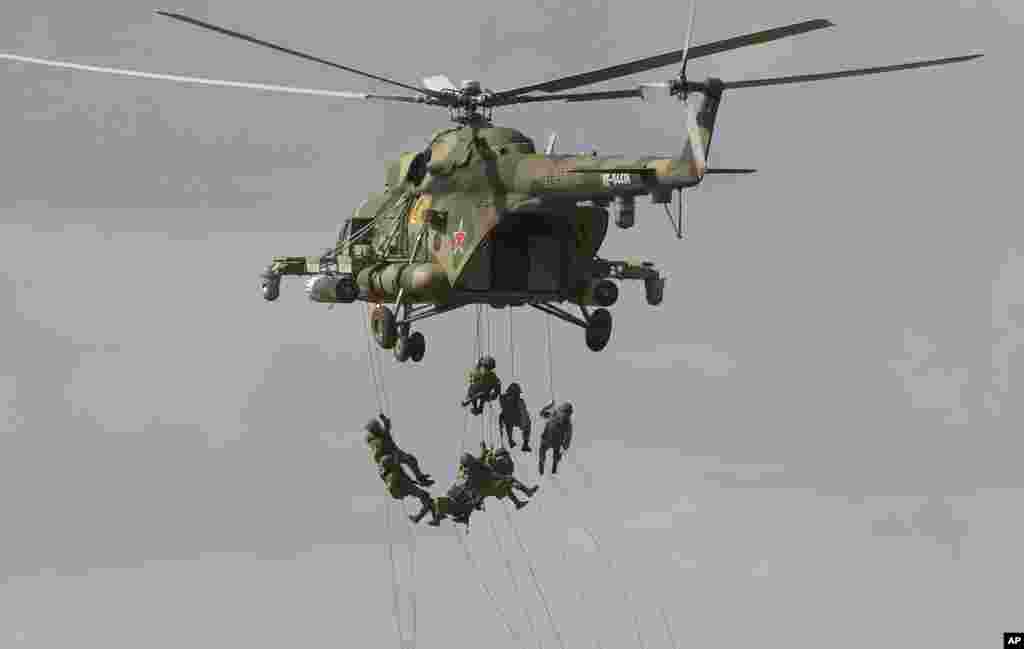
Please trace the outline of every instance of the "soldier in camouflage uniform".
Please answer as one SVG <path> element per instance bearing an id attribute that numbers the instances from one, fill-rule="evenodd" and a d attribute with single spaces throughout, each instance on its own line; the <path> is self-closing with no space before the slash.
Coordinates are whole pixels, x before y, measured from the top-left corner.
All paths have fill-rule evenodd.
<path id="1" fill-rule="evenodd" d="M 495 450 L 488 448 L 482 444 L 483 449 L 482 460 L 499 479 L 507 483 L 507 494 L 519 510 L 527 504 L 517 500 L 511 490 L 515 489 L 531 498 L 539 488 L 539 486 L 529 487 L 514 477 L 514 462 L 508 450 L 503 448 Z M 500 499 L 504 494 L 496 496 Z"/>
<path id="2" fill-rule="evenodd" d="M 402 469 L 394 455 L 386 454 L 379 459 L 379 475 L 386 485 L 390 496 L 397 500 L 403 500 L 407 497 L 417 497 L 421 502 L 421 509 L 417 514 L 408 516 L 413 523 L 418 523 L 430 511 L 433 515 L 433 519 L 427 523 L 437 527 L 442 519 L 437 510 L 435 503 L 428 492 L 416 485 Z"/>
<path id="3" fill-rule="evenodd" d="M 494 358 L 490 356 L 484 356 L 479 359 L 475 368 L 469 372 L 468 379 L 469 384 L 466 399 L 461 402 L 462 407 L 472 404 L 471 411 L 476 416 L 482 413 L 484 404 L 498 398 L 501 394 L 501 383 L 494 372 L 496 365 Z"/>
<path id="4" fill-rule="evenodd" d="M 434 516 L 431 525 L 439 525 L 440 521 L 434 502 L 429 493 L 415 484 L 402 468 L 402 464 L 409 466 L 420 485 L 427 486 L 434 484 L 430 476 L 421 472 L 416 457 L 405 452 L 396 445 L 391 435 L 391 421 L 381 412 L 378 418 L 370 421 L 365 428 L 367 432 L 365 440 L 371 450 L 371 454 L 378 467 L 378 472 L 393 499 L 402 500 L 407 497 L 416 497 L 422 502 L 422 508 L 417 514 L 409 517 L 414 523 L 418 523 L 428 512 L 433 512 Z"/>
<path id="5" fill-rule="evenodd" d="M 404 464 L 410 468 L 420 485 L 428 487 L 435 483 L 428 474 L 424 474 L 420 469 L 417 458 L 413 455 L 402 450 L 396 445 L 391 434 L 391 420 L 381 412 L 379 418 L 371 420 L 365 427 L 367 434 L 365 440 L 370 447 L 375 462 L 379 465 L 384 455 L 392 455 L 399 464 Z"/>
<path id="6" fill-rule="evenodd" d="M 539 473 L 543 476 L 546 455 L 549 448 L 553 451 L 552 473 L 556 474 L 563 451 L 568 450 L 572 436 L 572 425 L 571 416 L 573 411 L 571 403 L 566 402 L 561 404 L 555 409 L 553 401 L 542 408 L 540 412 L 541 417 L 547 420 L 542 434 L 539 452 Z"/>
<path id="7" fill-rule="evenodd" d="M 474 511 L 483 509 L 482 503 L 483 497 L 481 493 L 480 486 L 487 468 L 480 460 L 469 453 L 463 453 L 460 459 L 460 465 L 456 482 L 450 487 L 445 496 L 438 497 L 434 506 L 439 518 L 451 517 L 453 521 L 466 525 L 468 529 L 470 515 Z"/>
<path id="8" fill-rule="evenodd" d="M 513 439 L 512 434 L 513 427 L 518 427 L 522 432 L 523 441 L 522 452 L 531 452 L 532 450 L 529 444 L 531 433 L 531 419 L 525 402 L 521 396 L 521 389 L 518 383 L 512 382 L 500 397 L 499 401 L 501 408 L 499 419 L 499 427 L 506 433 L 510 448 L 516 448 L 516 443 Z"/>

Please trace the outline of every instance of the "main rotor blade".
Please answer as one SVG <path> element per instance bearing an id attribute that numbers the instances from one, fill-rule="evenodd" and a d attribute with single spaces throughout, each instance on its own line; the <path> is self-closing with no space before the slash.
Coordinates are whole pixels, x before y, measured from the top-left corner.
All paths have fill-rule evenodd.
<path id="1" fill-rule="evenodd" d="M 688 27 L 684 39 L 684 46 L 681 55 L 682 64 L 680 73 L 680 77 L 684 79 L 685 75 L 686 66 L 688 59 L 688 51 L 690 47 L 694 27 L 696 10 L 697 5 L 696 0 L 690 0 L 691 8 Z"/>
<path id="2" fill-rule="evenodd" d="M 730 89 L 785 84 L 836 78 L 868 75 L 886 72 L 927 67 L 972 60 L 983 56 L 983 54 L 967 55 L 919 62 L 884 66 L 827 73 L 801 75 L 732 82 L 725 83 L 725 88 Z"/>
<path id="3" fill-rule="evenodd" d="M 556 92 L 605 81 L 682 62 L 683 56 L 683 49 L 666 53 L 592 71 L 497 93 L 497 97 L 508 97 L 534 91 Z M 816 19 L 690 47 L 686 60 L 698 58 L 746 46 L 763 43 L 828 27 L 835 26 L 832 22 L 822 19 Z"/>
<path id="4" fill-rule="evenodd" d="M 85 71 L 101 72 L 116 75 L 196 84 L 201 85 L 243 88 L 295 94 L 312 95 L 348 99 L 379 100 L 395 101 L 409 103 L 424 103 L 424 99 L 419 97 L 397 96 L 303 88 L 257 83 L 209 79 L 205 78 L 146 72 L 80 64 L 28 57 L 17 55 L 0 53 L 0 59 L 18 62 L 38 64 L 52 67 Z"/>
<path id="5" fill-rule="evenodd" d="M 526 103 L 531 103 L 551 101 L 560 101 L 575 102 L 639 97 L 644 98 L 641 89 L 631 89 L 629 90 L 618 90 L 583 93 L 576 93 L 540 96 L 516 96 L 493 99 L 486 104 L 490 106 L 502 106 Z"/>
<path id="6" fill-rule="evenodd" d="M 295 50 L 236 31 L 221 27 L 181 14 L 159 10 L 155 13 L 174 19 L 263 46 L 302 58 L 316 62 L 402 88 L 437 98 L 441 98 L 441 93 L 425 88 L 413 86 L 382 77 Z"/>

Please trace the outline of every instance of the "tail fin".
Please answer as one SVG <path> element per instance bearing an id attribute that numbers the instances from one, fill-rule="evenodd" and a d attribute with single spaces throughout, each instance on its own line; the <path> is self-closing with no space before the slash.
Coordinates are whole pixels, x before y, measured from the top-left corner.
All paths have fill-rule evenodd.
<path id="1" fill-rule="evenodd" d="M 700 97 L 699 106 L 695 115 L 687 106 L 687 137 L 680 157 L 687 162 L 693 161 L 696 163 L 698 179 L 702 179 L 706 172 L 707 160 L 710 151 L 715 122 L 725 84 L 717 79 L 708 79 L 697 93 Z"/>

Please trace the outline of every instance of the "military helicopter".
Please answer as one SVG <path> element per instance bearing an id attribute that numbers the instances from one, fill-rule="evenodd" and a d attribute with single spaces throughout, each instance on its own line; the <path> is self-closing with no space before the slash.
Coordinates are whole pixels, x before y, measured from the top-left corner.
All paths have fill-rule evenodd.
<path id="1" fill-rule="evenodd" d="M 637 196 L 650 196 L 652 204 L 663 204 L 678 238 L 682 238 L 684 191 L 699 185 L 707 174 L 749 174 L 755 170 L 708 167 L 708 161 L 718 108 L 725 90 L 804 82 L 934 66 L 979 58 L 980 54 L 826 73 L 728 82 L 713 78 L 692 82 L 685 74 L 689 60 L 835 26 L 826 19 L 811 20 L 690 47 L 696 7 L 693 1 L 682 49 L 580 74 L 496 92 L 471 79 L 457 86 L 442 74 L 424 78 L 420 86 L 398 82 L 178 13 L 158 11 L 160 15 L 394 86 L 415 94 L 389 95 L 287 87 L 132 71 L 0 54 L 0 58 L 65 68 L 217 86 L 240 87 L 347 99 L 398 102 L 447 108 L 454 126 L 435 132 L 424 150 L 404 153 L 386 167 L 384 190 L 370 195 L 340 227 L 335 245 L 318 256 L 275 257 L 260 277 L 264 299 L 278 300 L 283 276 L 306 277 L 306 292 L 312 301 L 329 304 L 372 303 L 371 327 L 378 346 L 393 350 L 397 361 L 421 361 L 426 350 L 423 334 L 412 331 L 412 324 L 474 303 L 499 308 L 526 305 L 584 329 L 587 348 L 601 352 L 609 342 L 613 322 L 608 308 L 618 300 L 618 280 L 643 281 L 647 304 L 655 306 L 663 301 L 665 279 L 651 262 L 603 259 L 598 254 L 608 232 L 610 207 L 618 229 L 634 226 Z M 555 154 L 555 136 L 541 154 L 531 139 L 517 130 L 492 124 L 494 108 L 547 101 L 573 102 L 658 97 L 677 98 L 685 108 L 685 133 L 679 155 L 639 157 Z M 621 90 L 570 93 L 566 91 L 675 64 L 682 64 L 676 77 Z M 568 302 L 579 307 L 581 318 L 557 305 Z M 675 215 L 668 209 L 675 192 L 679 198 Z"/>

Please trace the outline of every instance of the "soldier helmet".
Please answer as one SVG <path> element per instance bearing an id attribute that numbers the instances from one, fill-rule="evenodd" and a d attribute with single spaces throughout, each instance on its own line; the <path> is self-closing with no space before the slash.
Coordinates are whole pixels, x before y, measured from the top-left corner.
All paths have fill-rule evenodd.
<path id="1" fill-rule="evenodd" d="M 517 395 L 521 394 L 521 387 L 517 382 L 513 382 L 509 384 L 507 389 L 508 393 Z"/>
<path id="2" fill-rule="evenodd" d="M 473 466 L 476 462 L 476 458 L 472 454 L 468 452 L 464 452 L 460 458 L 460 462 L 459 462 L 461 466 Z"/>
<path id="3" fill-rule="evenodd" d="M 365 426 L 365 430 L 370 433 L 377 434 L 384 434 L 384 429 L 382 425 L 378 419 L 375 418 L 370 420 Z"/>
<path id="4" fill-rule="evenodd" d="M 481 357 L 478 363 L 479 366 L 485 369 L 490 370 L 494 370 L 496 366 L 495 360 L 491 355 L 486 355 Z"/>

